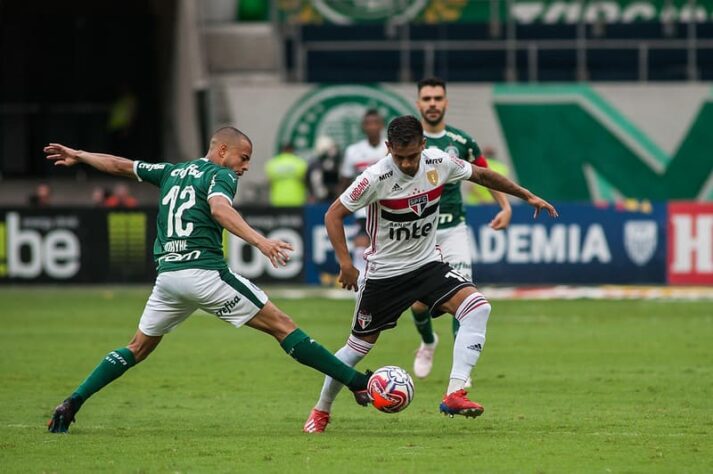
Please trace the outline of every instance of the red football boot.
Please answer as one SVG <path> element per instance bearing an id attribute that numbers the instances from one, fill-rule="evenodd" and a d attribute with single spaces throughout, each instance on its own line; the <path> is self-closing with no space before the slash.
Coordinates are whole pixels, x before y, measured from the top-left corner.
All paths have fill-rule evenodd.
<path id="1" fill-rule="evenodd" d="M 475 417 L 479 416 L 484 412 L 484 408 L 480 405 L 472 401 L 467 398 L 467 392 L 463 389 L 462 389 L 445 396 L 439 408 L 440 412 L 451 417 L 455 415 L 461 415 L 467 417 Z"/>
<path id="2" fill-rule="evenodd" d="M 311 412 L 303 428 L 303 432 L 308 433 L 320 433 L 325 431 L 326 427 L 329 422 L 330 418 L 329 412 L 321 411 L 314 408 Z"/>

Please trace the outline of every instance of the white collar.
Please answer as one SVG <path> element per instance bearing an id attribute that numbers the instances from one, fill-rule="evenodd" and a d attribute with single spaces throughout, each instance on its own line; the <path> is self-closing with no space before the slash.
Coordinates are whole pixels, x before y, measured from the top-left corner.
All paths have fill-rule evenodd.
<path id="1" fill-rule="evenodd" d="M 428 138 L 436 139 L 441 138 L 446 135 L 446 130 L 445 127 L 442 131 L 434 134 L 430 133 L 424 131 L 424 136 Z"/>

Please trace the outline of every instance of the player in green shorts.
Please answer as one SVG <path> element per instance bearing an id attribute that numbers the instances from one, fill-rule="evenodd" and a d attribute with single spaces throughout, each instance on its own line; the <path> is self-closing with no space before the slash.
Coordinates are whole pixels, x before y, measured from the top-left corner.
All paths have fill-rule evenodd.
<path id="1" fill-rule="evenodd" d="M 437 148 L 455 157 L 482 167 L 488 166 L 477 143 L 470 135 L 445 123 L 445 115 L 448 104 L 445 82 L 438 78 L 427 78 L 418 82 L 418 97 L 416 104 L 420 112 L 427 148 Z M 472 261 L 469 230 L 466 225 L 460 183 L 452 183 L 445 186 L 440 202 L 439 210 L 440 214 L 436 237 L 437 244 L 441 250 L 444 261 L 469 281 L 473 281 Z M 425 304 L 416 303 L 411 308 L 414 321 L 422 340 L 414 361 L 414 375 L 421 378 L 427 377 L 431 370 L 438 339 L 432 328 L 431 317 Z M 490 227 L 496 230 L 503 229 L 508 226 L 512 215 L 511 207 L 505 195 L 497 191 L 488 189 L 502 210 L 491 220 Z M 452 323 L 454 336 L 458 330 L 458 321 L 454 318 Z M 465 386 L 470 387 L 470 380 L 466 380 Z"/>
<path id="2" fill-rule="evenodd" d="M 48 424 L 49 431 L 55 433 L 67 432 L 79 409 L 88 398 L 148 356 L 158 345 L 163 337 L 197 309 L 202 309 L 237 327 L 246 325 L 272 335 L 287 353 L 296 360 L 344 383 L 353 391 L 358 404 L 366 405 L 369 401 L 366 389 L 368 374 L 361 373 L 346 365 L 297 327 L 293 321 L 270 301 L 265 293 L 247 279 L 231 271 L 226 264 L 222 249 L 222 234 L 225 229 L 259 249 L 277 267 L 287 262 L 292 245 L 279 240 L 267 239 L 248 225 L 232 205 L 237 189 L 238 178 L 249 169 L 252 146 L 250 139 L 235 127 L 222 127 L 212 136 L 207 157 L 176 164 L 135 161 L 115 156 L 72 149 L 59 144 L 49 144 L 44 150 L 48 159 L 60 166 L 72 166 L 82 162 L 105 173 L 146 181 L 160 188 L 154 256 L 158 273 L 153 290 L 140 319 L 138 330 L 128 345 L 109 352 L 94 370 L 56 409 Z"/>

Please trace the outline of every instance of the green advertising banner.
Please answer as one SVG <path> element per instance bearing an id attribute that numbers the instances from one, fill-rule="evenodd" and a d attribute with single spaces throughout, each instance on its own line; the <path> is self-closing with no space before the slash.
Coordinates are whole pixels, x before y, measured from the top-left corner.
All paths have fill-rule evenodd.
<path id="1" fill-rule="evenodd" d="M 701 103 L 676 150 L 668 154 L 611 103 L 587 86 L 541 86 L 497 85 L 494 91 L 494 107 L 510 153 L 510 158 L 521 183 L 534 191 L 562 201 L 619 200 L 623 198 L 662 200 L 710 200 L 713 196 L 713 96 Z"/>
<path id="2" fill-rule="evenodd" d="M 278 0 L 278 17 L 284 22 L 304 24 L 318 24 L 327 23 L 343 25 L 364 23 L 403 22 L 425 23 L 430 24 L 455 22 L 470 23 L 482 23 L 496 19 L 502 21 L 508 20 L 508 2 L 504 0 L 402 0 L 381 1 L 368 0 Z M 516 22 L 522 24 L 571 24 L 583 21 L 588 22 L 603 21 L 609 23 L 626 23 L 669 20 L 687 22 L 693 19 L 698 22 L 713 21 L 713 2 L 706 0 L 691 2 L 687 0 L 511 0 L 509 13 Z"/>

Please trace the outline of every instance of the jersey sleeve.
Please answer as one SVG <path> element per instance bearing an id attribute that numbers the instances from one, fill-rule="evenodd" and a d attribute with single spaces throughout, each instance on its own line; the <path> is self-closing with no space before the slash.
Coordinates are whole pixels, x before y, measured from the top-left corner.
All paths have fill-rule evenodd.
<path id="1" fill-rule="evenodd" d="M 237 177 L 234 172 L 226 168 L 220 168 L 213 176 L 210 183 L 207 194 L 207 200 L 210 200 L 212 197 L 219 196 L 228 200 L 228 201 L 232 206 L 237 190 Z"/>
<path id="2" fill-rule="evenodd" d="M 472 176 L 472 165 L 468 162 L 459 158 L 448 156 L 443 162 L 443 168 L 445 168 L 445 182 L 453 182 L 466 180 Z"/>
<path id="3" fill-rule="evenodd" d="M 341 202 L 346 208 L 352 212 L 365 207 L 375 200 L 376 193 L 377 189 L 378 177 L 366 170 L 354 179 L 351 185 L 343 192 L 339 198 Z"/>
<path id="4" fill-rule="evenodd" d="M 488 167 L 488 163 L 485 157 L 482 154 L 475 158 L 476 159 L 472 162 L 477 166 L 486 168 Z"/>
<path id="5" fill-rule="evenodd" d="M 355 151 L 354 145 L 351 145 L 346 149 L 343 160 L 340 167 L 340 176 L 348 179 L 354 178 L 355 173 L 354 172 L 353 162 L 354 162 L 353 156 Z"/>
<path id="6" fill-rule="evenodd" d="M 139 160 L 133 161 L 133 170 L 139 182 L 145 181 L 155 185 L 156 186 L 160 186 L 162 180 L 166 173 L 170 172 L 173 168 L 173 165 L 169 163 L 149 163 Z"/>

